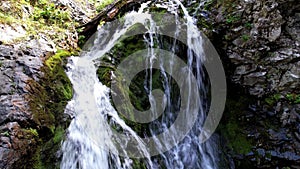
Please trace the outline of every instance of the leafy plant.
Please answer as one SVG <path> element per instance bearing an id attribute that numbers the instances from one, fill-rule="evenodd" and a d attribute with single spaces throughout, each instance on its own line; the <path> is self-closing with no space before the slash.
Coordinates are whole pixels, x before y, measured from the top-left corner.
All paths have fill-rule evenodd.
<path id="1" fill-rule="evenodd" d="M 10 25 L 11 24 L 15 22 L 17 20 L 15 18 L 10 15 L 3 13 L 0 11 L 0 23 L 5 23 Z"/>
<path id="2" fill-rule="evenodd" d="M 1 135 L 8 137 L 10 135 L 8 131 L 4 131 L 6 132 L 2 132 Z"/>
<path id="3" fill-rule="evenodd" d="M 234 23 L 238 21 L 239 19 L 240 21 L 240 18 L 236 16 L 233 16 L 229 15 L 228 17 L 227 15 L 226 22 L 229 24 Z"/>
<path id="4" fill-rule="evenodd" d="M 105 8 L 105 7 L 114 2 L 114 0 L 104 0 L 99 2 L 101 3 L 96 6 L 96 10 L 99 12 Z"/>
<path id="5" fill-rule="evenodd" d="M 278 93 L 279 94 L 275 94 L 270 97 L 266 98 L 265 97 L 265 102 L 270 105 L 273 105 L 282 98 L 282 95 Z"/>
<path id="6" fill-rule="evenodd" d="M 242 40 L 246 42 L 247 41 L 251 38 L 250 37 L 249 35 L 243 35 L 241 36 Z"/>
<path id="7" fill-rule="evenodd" d="M 292 103 L 298 104 L 299 102 L 300 104 L 300 94 L 298 94 L 298 95 L 294 93 L 291 93 L 286 95 L 287 100 L 288 100 Z"/>
<path id="8" fill-rule="evenodd" d="M 31 129 L 29 129 L 30 133 L 31 133 L 35 136 L 38 137 L 39 135 L 36 129 L 29 128 Z"/>
<path id="9" fill-rule="evenodd" d="M 63 24 L 65 20 L 66 21 L 70 21 L 70 15 L 68 11 L 64 11 L 55 6 L 54 2 L 49 4 L 44 4 L 46 5 L 41 8 L 37 7 L 33 8 L 35 9 L 33 17 L 35 21 L 39 21 L 39 20 L 43 19 L 49 24 Z"/>
<path id="10" fill-rule="evenodd" d="M 245 26 L 244 24 L 245 28 L 249 28 L 248 29 L 252 28 L 252 24 L 248 22 L 246 24 L 245 22 Z"/>

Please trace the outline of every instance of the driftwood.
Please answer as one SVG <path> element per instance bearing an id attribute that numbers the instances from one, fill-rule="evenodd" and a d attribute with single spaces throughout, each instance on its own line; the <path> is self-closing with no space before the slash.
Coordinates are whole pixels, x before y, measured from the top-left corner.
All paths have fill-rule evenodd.
<path id="1" fill-rule="evenodd" d="M 116 0 L 110 5 L 109 5 L 102 10 L 99 14 L 90 21 L 87 23 L 76 28 L 78 29 L 82 29 L 79 33 L 79 35 L 83 35 L 85 37 L 85 41 L 86 40 L 94 34 L 97 30 L 97 28 L 100 23 L 100 22 L 104 21 L 106 22 L 114 20 L 115 17 L 119 15 L 119 16 L 122 15 L 130 10 L 132 10 L 133 7 L 140 6 L 140 4 L 144 2 L 146 0 Z"/>

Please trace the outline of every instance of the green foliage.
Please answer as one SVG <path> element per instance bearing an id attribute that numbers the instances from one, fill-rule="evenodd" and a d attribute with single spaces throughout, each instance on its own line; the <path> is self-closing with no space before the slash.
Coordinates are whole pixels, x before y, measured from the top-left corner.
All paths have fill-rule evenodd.
<path id="1" fill-rule="evenodd" d="M 278 93 L 276 94 L 275 94 L 269 97 L 265 98 L 265 102 L 268 104 L 272 106 L 273 105 L 281 99 L 282 95 Z"/>
<path id="2" fill-rule="evenodd" d="M 292 169 L 289 167 L 284 167 L 281 169 Z"/>
<path id="3" fill-rule="evenodd" d="M 107 6 L 114 2 L 114 0 L 102 0 L 102 2 L 101 0 L 99 4 L 96 4 L 96 8 L 97 12 L 100 12 L 101 11 Z"/>
<path id="4" fill-rule="evenodd" d="M 70 21 L 70 14 L 68 11 L 64 11 L 62 10 L 53 3 L 50 3 L 44 0 L 45 1 L 43 1 L 39 3 L 40 5 L 36 7 L 34 7 L 34 12 L 33 17 L 34 21 L 38 21 L 42 19 L 44 19 L 47 24 L 64 24 L 65 21 Z"/>
<path id="5" fill-rule="evenodd" d="M 244 28 L 251 29 L 252 28 L 252 24 L 248 22 L 247 23 L 246 22 L 244 26 L 246 27 Z"/>
<path id="6" fill-rule="evenodd" d="M 31 140 L 34 138 L 36 141 L 39 141 L 39 134 L 37 130 L 38 129 L 29 128 L 25 128 L 27 129 L 20 129 L 23 131 L 24 135 L 25 138 Z"/>
<path id="7" fill-rule="evenodd" d="M 16 20 L 16 19 L 10 15 L 7 14 L 0 11 L 0 23 L 5 24 L 9 24 L 9 25 L 17 21 Z"/>
<path id="8" fill-rule="evenodd" d="M 43 165 L 41 158 L 40 152 L 40 148 L 38 148 L 32 160 L 33 162 L 33 169 L 45 169 L 45 167 Z"/>
<path id="9" fill-rule="evenodd" d="M 99 79 L 104 85 L 109 86 L 111 85 L 111 71 L 115 70 L 113 69 L 115 68 L 107 67 L 100 66 L 97 71 L 97 74 Z"/>
<path id="10" fill-rule="evenodd" d="M 34 136 L 39 137 L 39 135 L 36 129 L 34 129 L 30 128 L 29 130 L 31 134 L 32 133 Z"/>
<path id="11" fill-rule="evenodd" d="M 10 136 L 9 132 L 7 131 L 3 131 L 5 132 L 1 132 L 2 137 L 3 136 L 7 136 L 6 137 Z"/>
<path id="12" fill-rule="evenodd" d="M 32 165 L 32 168 L 37 169 L 59 169 L 59 164 L 53 162 L 57 161 L 56 157 L 55 157 L 58 150 L 60 149 L 61 145 L 61 141 L 63 140 L 64 136 L 64 130 L 62 126 L 55 128 L 54 134 L 53 138 L 45 142 L 39 146 L 38 146 L 36 151 L 30 162 L 27 162 L 27 165 L 30 164 L 29 166 Z"/>
<path id="13" fill-rule="evenodd" d="M 286 99 L 290 102 L 295 104 L 299 104 L 300 102 L 300 94 L 290 93 L 286 95 Z"/>
<path id="14" fill-rule="evenodd" d="M 78 45 L 79 47 L 83 47 L 86 41 L 86 39 L 84 35 L 79 35 L 78 40 Z M 80 32 L 80 31 L 79 30 L 79 32 Z"/>
<path id="15" fill-rule="evenodd" d="M 268 52 L 268 56 L 272 57 L 276 56 L 276 53 L 272 52 Z"/>
<path id="16" fill-rule="evenodd" d="M 144 162 L 140 159 L 133 159 L 133 161 L 132 168 L 137 169 L 147 169 L 146 165 L 144 164 L 146 163 L 142 163 Z"/>
<path id="17" fill-rule="evenodd" d="M 56 97 L 62 99 L 61 101 L 65 100 L 69 100 L 72 98 L 73 92 L 72 86 L 70 81 L 65 73 L 64 69 L 60 66 L 55 66 L 52 70 L 51 68 L 52 73 L 51 77 L 49 80 L 51 79 L 53 82 L 51 83 L 55 83 L 51 86 L 49 86 L 49 87 L 55 96 L 52 97 Z M 57 101 L 59 101 L 58 99 Z"/>
<path id="18" fill-rule="evenodd" d="M 226 17 L 226 21 L 229 25 L 230 24 L 237 22 L 239 19 L 240 21 L 240 18 L 236 16 L 234 16 L 230 15 Z"/>
<path id="19" fill-rule="evenodd" d="M 292 104 L 299 104 L 300 102 L 300 94 L 293 93 L 289 93 L 284 96 L 283 95 L 278 93 L 279 94 L 275 94 L 269 97 L 265 98 L 265 102 L 269 105 L 272 106 L 276 103 L 281 99 L 285 99 L 286 100 Z"/>
<path id="20" fill-rule="evenodd" d="M 8 11 L 0 11 L 0 23 L 8 25 L 13 25 L 14 28 L 17 25 L 22 26 L 26 32 L 26 36 L 15 39 L 13 39 L 13 42 L 9 41 L 3 43 L 14 43 L 30 36 L 38 39 L 41 34 L 45 35 L 52 40 L 59 46 L 59 44 L 62 40 L 66 40 L 68 37 L 65 32 L 75 32 L 75 27 L 77 23 L 71 20 L 71 14 L 68 8 L 63 7 L 59 5 L 56 5 L 49 0 L 10 0 L 11 9 Z M 24 9 L 30 9 L 28 13 L 24 12 Z"/>
<path id="21" fill-rule="evenodd" d="M 243 35 L 241 36 L 242 40 L 246 42 L 247 41 L 251 38 L 250 37 L 249 35 Z"/>
<path id="22" fill-rule="evenodd" d="M 206 10 L 210 11 L 210 10 L 212 7 L 214 0 L 210 0 L 206 1 L 203 8 Z"/>
<path id="23" fill-rule="evenodd" d="M 265 101 L 267 104 L 272 105 L 274 104 L 274 100 L 271 98 L 266 98 Z"/>

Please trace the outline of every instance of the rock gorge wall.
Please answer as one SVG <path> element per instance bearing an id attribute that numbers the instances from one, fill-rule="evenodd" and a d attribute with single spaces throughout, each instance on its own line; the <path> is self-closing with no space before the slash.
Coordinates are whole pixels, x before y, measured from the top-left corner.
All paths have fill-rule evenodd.
<path id="1" fill-rule="evenodd" d="M 300 8 L 298 0 L 263 0 L 259 1 L 249 0 L 209 0 L 196 10 L 199 5 L 192 2 L 184 1 L 190 12 L 195 14 L 198 20 L 199 28 L 211 39 L 222 58 L 228 80 L 228 96 L 225 113 L 218 130 L 221 137 L 220 153 L 222 157 L 221 168 L 277 168 L 284 169 L 293 168 L 298 169 L 300 165 L 300 80 Z M 60 154 L 56 152 L 64 135 L 64 130 L 67 126 L 69 117 L 63 115 L 64 107 L 72 95 L 70 83 L 63 71 L 64 59 L 77 49 L 77 43 L 80 38 L 75 30 L 75 26 L 88 21 L 95 12 L 93 5 L 77 0 L 51 1 L 54 6 L 47 8 L 36 6 L 36 1 L 12 1 L 0 1 L 0 87 L 0 168 L 39 168 L 43 167 L 58 168 Z M 108 74 L 104 70 L 98 73 L 100 79 L 109 79 Z M 54 14 L 58 10 L 68 13 L 66 17 Z M 44 12 L 52 12 L 53 18 L 46 16 L 39 16 Z M 15 10 L 16 15 L 9 13 L 11 9 Z"/>
<path id="2" fill-rule="evenodd" d="M 71 118 L 64 114 L 64 110 L 68 100 L 72 99 L 72 87 L 64 68 L 66 61 L 66 57 L 77 54 L 78 46 L 77 48 L 78 38 L 75 26 L 83 23 L 89 20 L 89 16 L 95 11 L 91 4 L 83 6 L 81 1 L 73 1 L 23 0 L 21 1 L 11 0 L 0 1 L 0 110 L 0 168 L 59 168 L 59 160 L 61 156 L 59 152 L 61 142 L 64 137 L 65 130 Z"/>
<path id="3" fill-rule="evenodd" d="M 215 46 L 221 55 L 228 79 L 229 92 L 225 111 L 222 122 L 219 128 L 220 134 L 224 136 L 227 143 L 223 149 L 225 154 L 231 156 L 229 161 L 230 165 L 224 168 L 299 168 L 300 164 L 300 97 L 299 93 L 300 85 L 300 43 L 299 39 L 300 31 L 300 6 L 299 2 L 294 0 L 284 1 L 277 0 L 247 1 L 226 0 L 224 1 L 208 1 L 203 7 L 202 14 L 199 19 L 203 29 L 212 40 Z M 207 14 L 208 18 L 203 19 L 202 15 Z M 208 23 L 207 26 L 202 23 Z"/>

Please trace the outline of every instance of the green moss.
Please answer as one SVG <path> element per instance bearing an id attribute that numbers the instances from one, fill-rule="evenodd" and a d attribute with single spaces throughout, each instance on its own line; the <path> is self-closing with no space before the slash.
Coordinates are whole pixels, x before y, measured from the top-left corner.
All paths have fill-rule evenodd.
<path id="1" fill-rule="evenodd" d="M 203 8 L 206 10 L 210 11 L 213 6 L 213 4 L 214 0 L 210 0 L 206 1 Z"/>
<path id="2" fill-rule="evenodd" d="M 30 168 L 37 169 L 58 169 L 59 167 L 59 161 L 57 161 L 56 156 L 57 151 L 60 149 L 61 141 L 63 140 L 65 131 L 64 132 L 64 128 L 60 126 L 60 127 L 55 128 L 54 135 L 54 137 L 46 142 L 38 146 L 33 157 L 28 162 L 26 167 L 33 166 Z"/>
<path id="3" fill-rule="evenodd" d="M 284 167 L 281 169 L 290 169 L 290 167 Z"/>
<path id="4" fill-rule="evenodd" d="M 56 156 L 57 152 L 60 149 L 61 143 L 64 138 L 65 134 L 65 130 L 63 126 L 59 126 L 55 128 L 55 129 L 53 138 L 41 145 L 34 158 L 35 160 L 34 166 L 38 169 L 59 169 L 59 163 L 60 163 Z"/>
<path id="5" fill-rule="evenodd" d="M 62 121 L 65 107 L 68 101 L 72 98 L 73 94 L 72 85 L 65 72 L 64 68 L 66 57 L 71 55 L 73 53 L 67 51 L 59 50 L 55 55 L 49 56 L 41 70 L 44 74 L 44 77 L 41 78 L 39 82 L 32 81 L 28 83 L 31 87 L 31 90 L 29 98 L 30 99 L 29 103 L 30 109 L 33 115 L 33 120 L 37 125 L 37 129 L 28 130 L 32 135 L 36 136 L 36 140 L 40 140 L 40 142 L 37 146 L 38 148 L 35 155 L 30 159 L 30 164 L 35 168 L 54 168 L 53 161 L 57 160 L 55 156 L 56 152 L 60 147 L 60 143 L 63 138 L 64 134 L 64 129 L 67 125 L 61 126 L 67 122 Z M 28 163 L 25 165 L 29 165 L 29 161 Z M 59 168 L 57 165 L 55 168 Z"/>
<path id="6" fill-rule="evenodd" d="M 113 69 L 115 68 L 109 67 L 100 66 L 97 70 L 97 74 L 99 79 L 104 85 L 109 86 L 111 85 L 111 71 L 115 70 Z"/>
<path id="7" fill-rule="evenodd" d="M 63 50 L 58 50 L 56 54 L 48 58 L 45 62 L 45 64 L 51 69 L 49 70 L 53 70 L 57 65 L 62 63 L 63 59 L 69 56 L 71 56 L 71 53 L 69 51 Z"/>
<path id="8" fill-rule="evenodd" d="M 35 154 L 33 159 L 33 163 L 34 163 L 32 168 L 35 169 L 44 169 L 43 164 L 42 166 L 42 162 L 40 156 L 40 149 L 39 147 Z"/>
<path id="9" fill-rule="evenodd" d="M 267 104 L 272 105 L 276 102 L 275 101 L 273 98 L 266 98 L 265 101 Z"/>
<path id="10" fill-rule="evenodd" d="M 58 127 L 57 129 L 56 127 L 54 138 L 53 136 L 53 140 L 54 144 L 60 143 L 63 139 L 65 131 L 64 130 L 62 127 Z"/>
<path id="11" fill-rule="evenodd" d="M 272 95 L 269 97 L 265 98 L 265 102 L 269 105 L 272 106 L 279 101 L 282 97 L 282 95 L 278 93 L 273 95 Z"/>
<path id="12" fill-rule="evenodd" d="M 235 122 L 229 122 L 226 126 L 226 133 L 225 133 L 228 140 L 229 140 L 228 144 L 230 148 L 231 148 L 237 152 L 241 154 L 245 154 L 251 151 L 252 144 L 251 146 L 251 144 L 242 132 L 241 127 Z"/>
<path id="13" fill-rule="evenodd" d="M 132 168 L 135 169 L 147 169 L 147 167 L 143 161 L 138 159 L 133 159 L 133 161 Z"/>
<path id="14" fill-rule="evenodd" d="M 232 96 L 235 98 L 227 98 L 225 111 L 224 114 L 223 118 L 220 125 L 219 124 L 218 130 L 225 138 L 227 140 L 227 144 L 226 144 L 230 149 L 239 154 L 246 154 L 250 152 L 254 142 L 250 137 L 249 139 L 245 133 L 244 132 L 245 128 L 244 130 L 245 125 L 243 120 L 240 120 L 243 111 L 248 105 L 248 104 L 252 102 L 251 99 L 244 96 Z"/>
<path id="15" fill-rule="evenodd" d="M 53 161 L 57 160 L 55 155 L 57 150 L 59 150 L 61 141 L 64 137 L 64 128 L 66 128 L 68 122 L 63 121 L 63 115 L 67 102 L 72 98 L 73 94 L 72 85 L 65 72 L 64 67 L 68 56 L 76 54 L 65 50 L 58 50 L 56 54 L 52 55 L 48 52 L 47 58 L 41 70 L 43 75 L 38 82 L 32 80 L 28 81 L 28 88 L 29 92 L 26 98 L 28 98 L 30 110 L 32 112 L 33 126 L 28 126 L 22 130 L 24 137 L 28 138 L 33 146 L 28 152 L 28 155 L 18 162 L 14 168 L 34 168 L 38 169 L 49 168 L 60 168 Z M 27 36 L 33 36 L 33 38 L 38 39 L 40 35 L 46 36 L 47 39 L 52 39 L 57 46 L 63 45 L 64 49 L 70 47 L 64 45 L 61 41 L 69 43 L 69 36 L 65 32 L 75 32 L 75 22 L 71 20 L 70 13 L 68 9 L 59 5 L 56 5 L 49 0 L 9 0 L 11 7 L 9 11 L 0 11 L 0 23 L 8 25 L 21 25 L 27 33 Z M 24 12 L 25 8 L 30 9 L 29 13 Z M 23 39 L 15 39 L 12 43 Z M 72 46 L 69 48 L 74 48 L 77 46 Z"/>
<path id="16" fill-rule="evenodd" d="M 283 95 L 278 93 L 279 94 L 275 94 L 268 97 L 266 97 L 264 101 L 269 105 L 272 106 L 277 103 L 280 99 L 285 100 L 292 104 L 299 104 L 300 102 L 300 94 L 294 93 L 289 93 L 284 96 Z"/>

